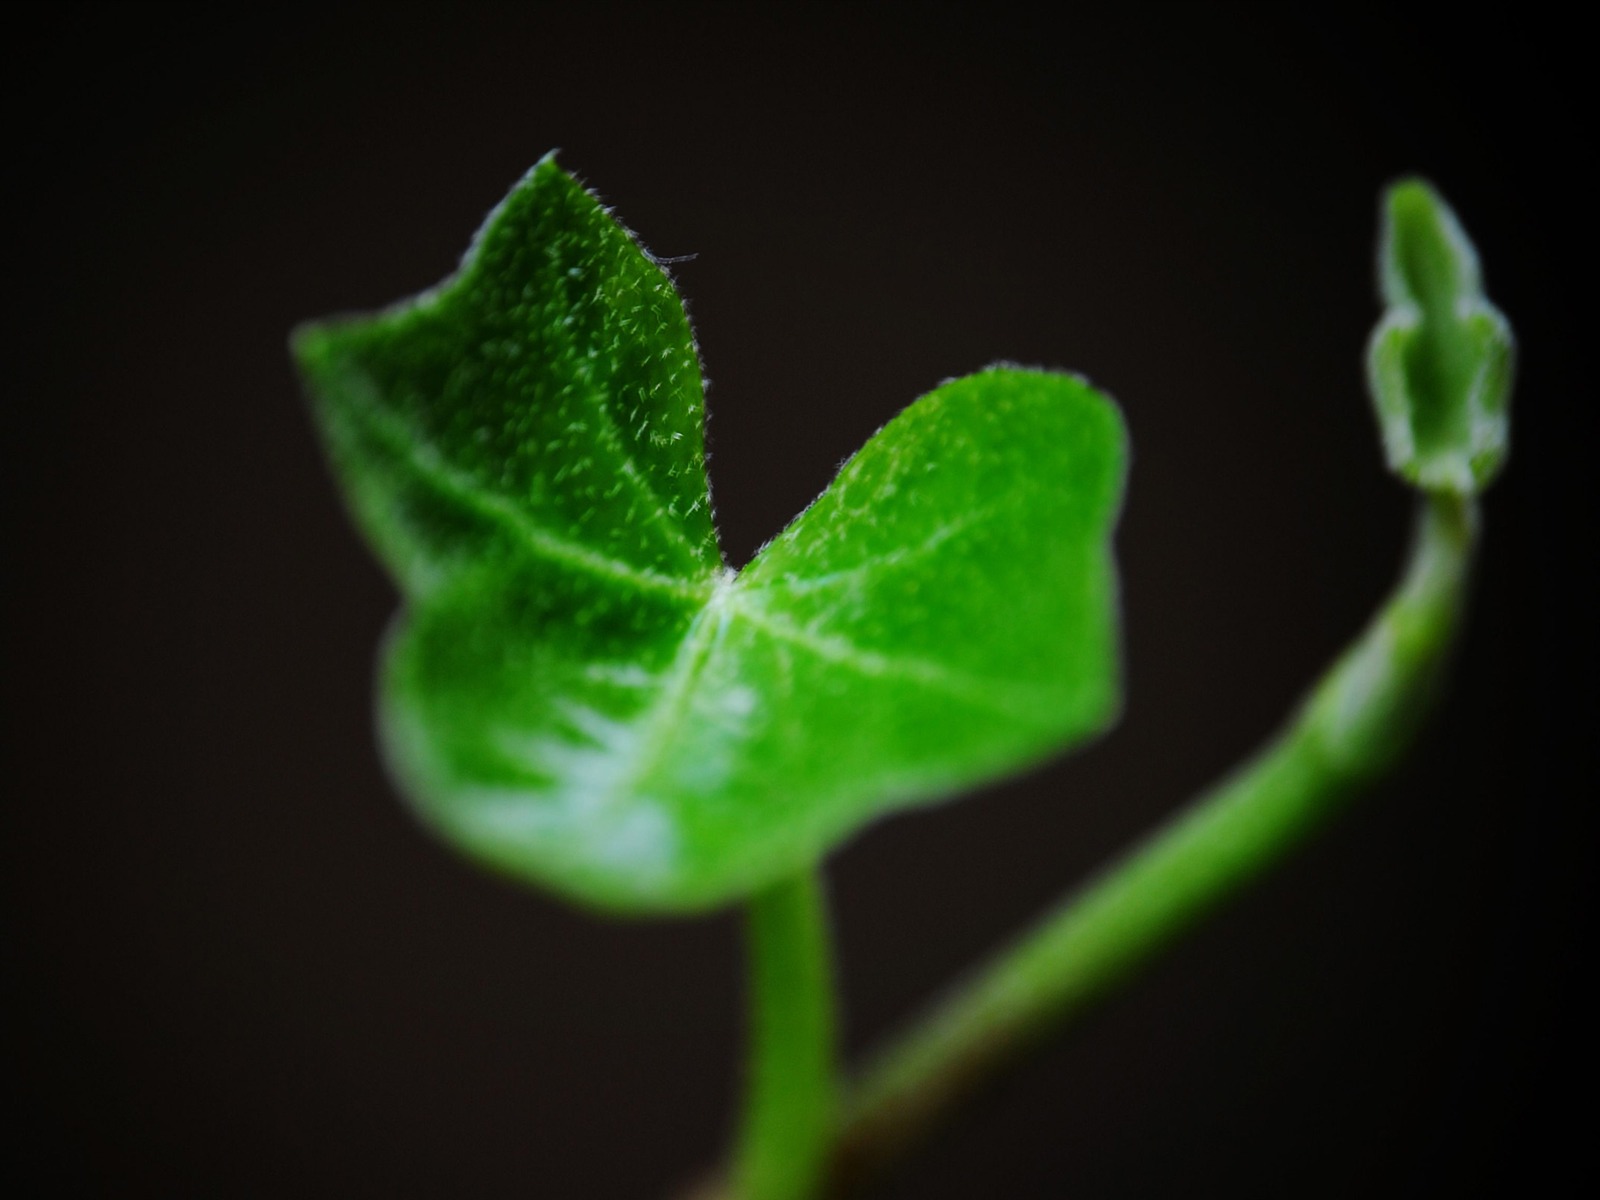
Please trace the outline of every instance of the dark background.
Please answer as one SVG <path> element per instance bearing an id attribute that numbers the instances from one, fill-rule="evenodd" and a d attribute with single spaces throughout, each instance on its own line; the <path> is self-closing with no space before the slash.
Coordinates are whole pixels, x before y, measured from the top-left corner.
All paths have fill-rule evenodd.
<path id="1" fill-rule="evenodd" d="M 1586 269 L 1576 165 L 1592 155 L 1573 28 L 1540 25 L 1518 5 L 1467 31 L 1328 8 L 1126 8 L 1037 18 L 953 8 L 518 7 L 471 12 L 350 8 L 316 14 L 71 8 L 9 36 L 6 172 L 10 197 L 5 442 L 4 1074 L 22 1104 L 8 1128 L 7 1167 L 48 1171 L 45 1195 L 660 1197 L 719 1152 L 736 1095 L 739 1013 L 738 922 L 606 923 L 475 873 L 416 830 L 384 782 L 369 727 L 371 655 L 396 597 L 341 515 L 284 353 L 295 320 L 388 302 L 446 274 L 489 206 L 552 145 L 658 254 L 675 257 L 710 375 L 712 477 L 729 558 L 742 564 L 878 425 L 939 380 L 1002 359 L 1082 370 L 1124 404 L 1135 453 L 1119 544 L 1126 604 L 1127 717 L 1089 752 L 953 805 L 885 822 L 842 851 L 831 867 L 851 1048 L 866 1046 L 969 961 L 1258 743 L 1380 598 L 1404 550 L 1409 500 L 1383 472 L 1361 379 L 1377 189 L 1404 170 L 1432 176 L 1472 230 L 1523 349 L 1512 466 L 1489 498 L 1480 582 L 1450 692 L 1407 766 L 1319 842 L 1169 957 L 1128 994 L 1001 1083 L 882 1193 L 886 1197 L 1521 1195 L 1578 1162 L 1591 991 L 1573 969 L 1588 952 L 1593 780 L 1575 736 L 1592 715 L 1590 538 L 1580 535 L 1579 291 Z"/>

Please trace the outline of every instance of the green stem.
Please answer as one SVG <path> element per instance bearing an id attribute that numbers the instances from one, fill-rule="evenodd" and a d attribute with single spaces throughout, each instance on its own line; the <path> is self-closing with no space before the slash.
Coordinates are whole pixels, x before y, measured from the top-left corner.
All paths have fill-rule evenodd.
<path id="1" fill-rule="evenodd" d="M 769 887 L 752 898 L 748 912 L 750 959 L 750 1057 L 745 1110 L 736 1163 L 737 1191 L 742 1200 L 810 1200 L 820 1187 L 836 1127 L 838 1092 L 833 980 L 826 906 L 818 873 L 813 870 Z"/>
<path id="2" fill-rule="evenodd" d="M 1298 844 L 1360 786 L 1384 770 L 1407 743 L 1430 694 L 1459 620 L 1477 520 L 1472 502 L 1441 493 L 1425 501 L 1407 568 L 1397 587 L 1359 639 L 1337 660 L 1277 739 L 1067 900 L 874 1060 L 846 1101 L 836 1170 L 846 1182 L 869 1177 L 931 1127 L 973 1085 L 1084 1008 L 1155 955 L 1160 949 Z"/>

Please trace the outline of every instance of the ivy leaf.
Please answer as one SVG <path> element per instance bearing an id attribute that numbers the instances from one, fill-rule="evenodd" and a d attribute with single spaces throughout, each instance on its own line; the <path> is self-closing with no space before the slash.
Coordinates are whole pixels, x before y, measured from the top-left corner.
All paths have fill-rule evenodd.
<path id="1" fill-rule="evenodd" d="M 1476 250 L 1449 206 L 1426 182 L 1412 178 L 1393 185 L 1385 195 L 1379 255 L 1380 291 L 1387 308 L 1368 345 L 1368 374 L 1390 467 L 1417 488 L 1466 495 L 1478 494 L 1501 469 L 1510 444 L 1508 408 L 1515 348 L 1509 323 L 1484 295 Z"/>
<path id="2" fill-rule="evenodd" d="M 629 912 L 698 909 L 729 901 L 808 865 L 869 819 L 1029 764 L 1107 726 L 1118 708 L 1115 581 L 1109 543 L 1124 474 L 1124 433 L 1114 406 L 1076 377 L 1001 367 L 944 384 L 895 418 L 843 467 L 830 488 L 738 574 L 724 567 L 713 529 L 704 460 L 702 383 L 689 326 L 672 282 L 595 200 L 547 156 L 491 215 L 455 277 L 381 314 L 303 326 L 293 343 L 330 455 L 356 518 L 397 580 L 406 602 L 388 638 L 380 687 L 380 730 L 390 767 L 418 814 L 447 840 L 485 864 L 596 907 Z"/>

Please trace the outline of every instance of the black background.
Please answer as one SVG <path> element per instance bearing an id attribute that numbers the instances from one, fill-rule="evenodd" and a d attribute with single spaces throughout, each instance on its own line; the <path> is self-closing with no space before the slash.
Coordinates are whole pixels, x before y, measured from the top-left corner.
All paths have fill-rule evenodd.
<path id="1" fill-rule="evenodd" d="M 1361 382 L 1377 190 L 1401 171 L 1428 173 L 1457 206 L 1523 346 L 1512 466 L 1490 497 L 1479 587 L 1448 697 L 1407 766 L 1330 832 L 1092 1019 L 998 1085 L 881 1193 L 887 1197 L 1529 1195 L 1577 1161 L 1590 988 L 1573 970 L 1588 951 L 1593 779 L 1576 739 L 1593 712 L 1583 491 L 1578 351 L 1588 244 L 1577 167 L 1592 155 L 1574 32 L 1511 12 L 1466 30 L 1326 8 L 1124 8 L 1024 18 L 1002 9 L 520 6 L 471 12 L 351 7 L 313 14 L 72 8 L 10 36 L 6 169 L 10 197 L 5 430 L 5 1073 L 18 1095 L 7 1166 L 48 1172 L 48 1195 L 659 1197 L 717 1155 L 735 1103 L 740 1012 L 737 921 L 606 923 L 474 873 L 415 829 L 385 783 L 369 731 L 371 654 L 396 598 L 341 514 L 284 353 L 295 320 L 389 302 L 446 274 L 487 208 L 551 146 L 659 255 L 674 256 L 710 376 L 712 476 L 728 556 L 740 564 L 813 496 L 871 431 L 939 380 L 1002 359 L 1082 370 L 1124 404 L 1135 452 L 1121 529 L 1128 707 L 1120 729 L 1084 754 L 950 806 L 885 822 L 842 851 L 831 866 L 851 1049 L 871 1043 L 951 975 L 1260 741 L 1381 596 L 1404 550 L 1409 499 L 1383 472 Z"/>

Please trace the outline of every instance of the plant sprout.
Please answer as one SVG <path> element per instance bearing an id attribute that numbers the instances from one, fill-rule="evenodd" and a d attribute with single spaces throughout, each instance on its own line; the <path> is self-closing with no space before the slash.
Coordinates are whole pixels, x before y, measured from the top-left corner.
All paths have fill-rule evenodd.
<path id="1" fill-rule="evenodd" d="M 831 954 L 819 866 L 830 849 L 882 814 L 956 793 L 1068 749 L 1106 730 L 1119 711 L 1117 588 L 1110 544 L 1126 471 L 1125 429 L 1114 403 L 1077 376 L 1000 364 L 938 386 L 873 435 L 821 496 L 737 573 L 723 563 L 705 468 L 703 378 L 682 302 L 666 273 L 583 187 L 546 156 L 490 215 L 454 277 L 379 314 L 309 324 L 295 333 L 294 350 L 351 511 L 400 587 L 404 605 L 385 643 L 379 703 L 382 747 L 401 792 L 438 836 L 487 867 L 594 909 L 624 914 L 691 913 L 738 902 L 747 905 L 752 1009 L 747 1101 L 732 1164 L 701 1191 L 751 1200 L 803 1200 L 868 1181 L 985 1076 L 1095 998 L 1301 838 L 1403 748 L 1457 625 L 1476 528 L 1474 499 L 1504 462 L 1512 349 L 1509 326 L 1483 295 L 1474 250 L 1451 212 L 1424 182 L 1403 181 L 1387 193 L 1380 259 L 1385 314 L 1369 346 L 1369 375 L 1390 467 L 1423 494 L 1412 557 L 1394 594 L 1269 746 L 1059 907 L 846 1084 L 837 1068 Z"/>

